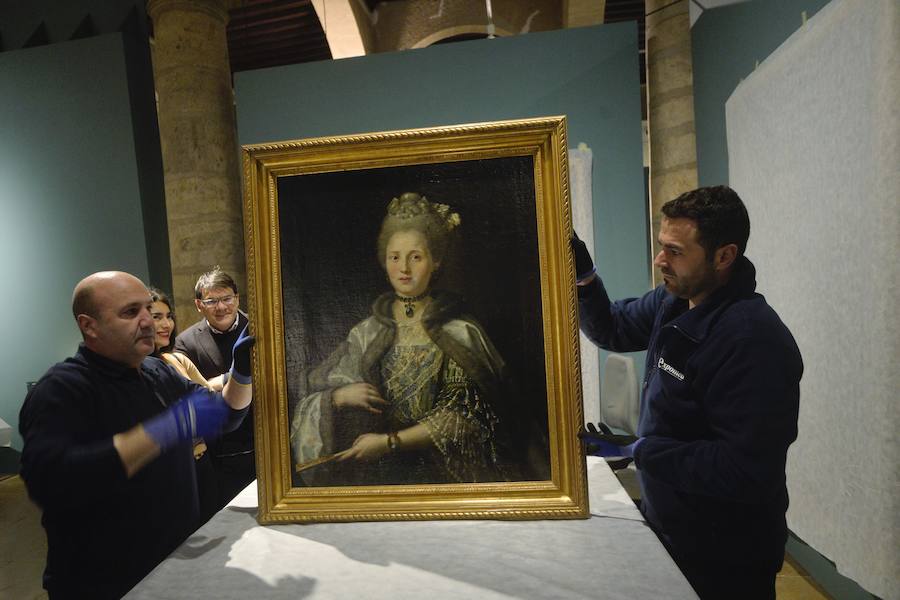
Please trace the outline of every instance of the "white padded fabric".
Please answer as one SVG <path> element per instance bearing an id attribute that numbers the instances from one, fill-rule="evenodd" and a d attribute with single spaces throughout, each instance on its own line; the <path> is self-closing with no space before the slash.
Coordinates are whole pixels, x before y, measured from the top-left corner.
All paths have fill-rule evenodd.
<path id="1" fill-rule="evenodd" d="M 594 237 L 592 199 L 592 151 L 586 147 L 568 148 L 568 158 L 570 178 L 570 190 L 573 227 L 585 243 L 590 253 L 594 256 Z M 585 422 L 596 422 L 600 420 L 600 396 L 599 349 L 581 333 L 580 340 L 582 388 L 584 416 Z"/>
<path id="2" fill-rule="evenodd" d="M 838 570 L 878 597 L 900 599 L 900 408 L 900 312 L 896 306 L 900 291 L 900 4 L 895 0 L 833 0 L 793 35 L 740 84 L 726 104 L 730 182 L 747 204 L 752 226 L 747 254 L 757 265 L 759 287 L 794 334 L 804 358 L 798 439 L 788 453 L 789 527 L 808 544 L 835 563 Z"/>

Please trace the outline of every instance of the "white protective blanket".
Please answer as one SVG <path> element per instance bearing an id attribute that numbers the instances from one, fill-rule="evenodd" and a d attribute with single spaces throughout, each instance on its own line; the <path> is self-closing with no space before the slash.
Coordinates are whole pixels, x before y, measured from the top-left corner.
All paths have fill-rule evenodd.
<path id="1" fill-rule="evenodd" d="M 752 225 L 748 256 L 757 264 L 759 287 L 795 335 L 804 359 L 798 439 L 788 456 L 789 528 L 835 564 L 838 570 L 881 598 L 900 598 L 900 376 L 900 333 L 897 300 L 900 295 L 900 69 L 900 5 L 896 0 L 834 0 L 806 23 L 739 85 L 726 104 L 730 183 L 747 203 Z"/>
<path id="2" fill-rule="evenodd" d="M 256 522 L 257 487 L 254 481 L 125 596 L 130 599 L 179 600 L 184 598 L 318 600 L 346 599 L 385 600 L 430 600 L 483 599 L 504 600 L 583 599 L 626 600 L 664 597 L 668 600 L 697 600 L 697 597 L 603 460 L 589 456 L 587 460 L 591 519 L 582 520 L 530 521 L 450 521 L 292 524 L 260 527 Z"/>

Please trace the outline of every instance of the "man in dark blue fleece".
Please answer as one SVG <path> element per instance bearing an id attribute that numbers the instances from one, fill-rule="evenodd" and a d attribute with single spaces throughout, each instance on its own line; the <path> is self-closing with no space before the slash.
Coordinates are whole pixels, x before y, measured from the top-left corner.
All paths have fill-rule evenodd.
<path id="1" fill-rule="evenodd" d="M 653 261 L 661 270 L 665 283 L 643 296 L 611 303 L 583 242 L 574 238 L 581 328 L 596 344 L 611 351 L 648 351 L 637 442 L 620 447 L 601 434 L 582 435 L 595 453 L 605 456 L 633 456 L 640 475 L 643 514 L 701 598 L 775 598 L 774 579 L 782 564 L 787 533 L 785 514 L 788 503 L 785 474 L 786 452 L 797 435 L 799 383 L 804 365 L 792 335 L 756 288 L 755 268 L 744 255 L 750 227 L 746 208 L 734 190 L 720 185 L 688 192 L 663 205 L 659 241 L 662 249 Z"/>
<path id="2" fill-rule="evenodd" d="M 75 356 L 50 368 L 29 393 L 20 412 L 20 429 L 24 440 L 21 475 L 33 500 L 43 508 L 42 523 L 47 532 L 48 552 L 43 584 L 52 600 L 68 598 L 112 599 L 121 597 L 181 543 L 197 527 L 198 505 L 193 453 L 193 437 L 213 438 L 240 425 L 251 403 L 250 351 L 255 339 L 244 333 L 234 346 L 231 376 L 222 393 L 214 394 L 178 374 L 158 358 L 148 357 L 155 347 L 150 291 L 135 277 L 123 272 L 101 272 L 88 276 L 75 287 L 72 311 L 84 339 Z"/>

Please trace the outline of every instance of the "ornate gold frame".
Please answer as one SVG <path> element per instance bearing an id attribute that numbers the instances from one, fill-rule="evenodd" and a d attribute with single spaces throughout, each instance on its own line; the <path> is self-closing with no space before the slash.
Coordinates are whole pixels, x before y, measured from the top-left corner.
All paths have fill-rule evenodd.
<path id="1" fill-rule="evenodd" d="M 243 210 L 248 282 L 248 304 L 257 340 L 254 369 L 255 397 L 255 426 L 259 505 L 258 521 L 262 524 L 289 522 L 441 519 L 517 519 L 586 518 L 588 514 L 585 462 L 577 432 L 583 421 L 574 268 L 569 245 L 572 229 L 568 189 L 566 117 L 541 118 L 397 131 L 243 146 L 244 203 Z M 283 314 L 277 179 L 284 176 L 527 155 L 533 157 L 540 273 L 551 476 L 550 480 L 465 484 L 315 487 L 294 487 L 292 483 Z"/>

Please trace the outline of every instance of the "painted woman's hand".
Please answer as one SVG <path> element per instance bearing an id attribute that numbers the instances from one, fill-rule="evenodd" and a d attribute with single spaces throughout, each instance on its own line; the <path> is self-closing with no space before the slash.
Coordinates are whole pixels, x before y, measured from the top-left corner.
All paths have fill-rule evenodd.
<path id="1" fill-rule="evenodd" d="M 362 409 L 375 414 L 381 414 L 383 409 L 388 403 L 381 396 L 378 390 L 373 385 L 366 383 L 354 383 L 337 388 L 333 393 L 332 399 L 335 407 L 339 409 L 354 408 Z"/>
<path id="2" fill-rule="evenodd" d="M 352 460 L 373 461 L 378 459 L 389 452 L 388 438 L 387 434 L 379 433 L 367 433 L 359 436 L 354 442 L 350 448 L 338 454 L 337 459 L 339 461 Z"/>

